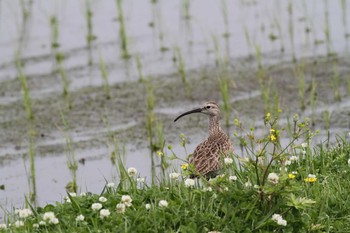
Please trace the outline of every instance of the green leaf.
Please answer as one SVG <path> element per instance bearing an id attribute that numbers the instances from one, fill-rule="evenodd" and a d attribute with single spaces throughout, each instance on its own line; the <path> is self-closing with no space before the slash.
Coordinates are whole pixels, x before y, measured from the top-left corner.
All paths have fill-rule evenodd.
<path id="1" fill-rule="evenodd" d="M 316 203 L 317 202 L 311 199 L 308 199 L 304 197 L 297 197 L 293 194 L 290 194 L 289 201 L 287 202 L 287 206 L 293 207 L 299 210 L 300 209 L 304 209 L 312 207 L 312 205 Z"/>

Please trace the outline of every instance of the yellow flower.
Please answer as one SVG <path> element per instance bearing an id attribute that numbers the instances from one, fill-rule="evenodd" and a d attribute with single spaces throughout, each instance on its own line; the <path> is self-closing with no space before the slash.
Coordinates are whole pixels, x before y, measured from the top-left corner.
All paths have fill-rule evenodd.
<path id="1" fill-rule="evenodd" d="M 294 174 L 290 173 L 288 175 L 289 179 L 295 179 L 296 177 Z"/>
<path id="2" fill-rule="evenodd" d="M 270 134 L 270 139 L 271 141 L 275 141 L 276 139 L 276 137 L 272 134 L 271 136 Z"/>
<path id="3" fill-rule="evenodd" d="M 317 178 L 315 177 L 309 177 L 304 179 L 306 180 L 304 181 L 311 183 L 318 181 L 317 180 Z"/>
<path id="4" fill-rule="evenodd" d="M 187 170 L 188 166 L 188 163 L 181 165 L 181 167 L 183 170 Z"/>
<path id="5" fill-rule="evenodd" d="M 161 157 L 162 156 L 164 155 L 162 151 L 157 151 L 157 155 Z"/>

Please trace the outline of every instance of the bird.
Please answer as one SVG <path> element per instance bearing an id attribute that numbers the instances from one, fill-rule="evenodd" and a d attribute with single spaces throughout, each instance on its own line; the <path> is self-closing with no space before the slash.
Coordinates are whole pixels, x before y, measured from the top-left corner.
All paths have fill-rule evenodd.
<path id="1" fill-rule="evenodd" d="M 217 103 L 213 101 L 207 101 L 204 105 L 200 107 L 183 113 L 174 119 L 174 123 L 183 116 L 195 113 L 201 113 L 209 116 L 209 130 L 208 137 L 197 146 L 194 151 L 191 158 L 190 157 L 189 163 L 193 165 L 197 174 L 191 174 L 191 178 L 198 177 L 198 173 L 199 174 L 207 178 L 213 178 L 219 174 L 223 164 L 222 161 L 223 157 L 226 157 L 233 153 L 233 147 L 231 142 L 229 138 L 225 132 L 221 129 L 220 124 L 220 109 Z"/>

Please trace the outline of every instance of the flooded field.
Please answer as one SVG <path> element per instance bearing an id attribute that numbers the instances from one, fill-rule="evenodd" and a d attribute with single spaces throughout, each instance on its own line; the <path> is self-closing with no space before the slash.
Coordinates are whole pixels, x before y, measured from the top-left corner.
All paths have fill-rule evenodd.
<path id="1" fill-rule="evenodd" d="M 223 112 L 222 124 L 232 138 L 234 146 L 239 149 L 239 142 L 234 140 L 234 118 L 240 119 L 248 131 L 250 127 L 262 128 L 264 115 L 279 108 L 283 110 L 282 124 L 297 113 L 302 118 L 308 117 L 314 128 L 320 131 L 313 144 L 336 140 L 336 135 L 349 140 L 350 124 L 350 59 L 349 52 L 350 28 L 349 3 L 345 1 L 327 1 L 307 0 L 289 1 L 271 0 L 262 2 L 250 0 L 216 1 L 201 0 L 165 1 L 134 0 L 128 1 L 34 1 L 0 1 L 0 107 L 0 207 L 4 209 L 23 206 L 29 193 L 34 193 L 38 205 L 59 201 L 66 195 L 66 185 L 73 180 L 77 182 L 78 192 L 101 192 L 107 180 L 117 182 L 119 173 L 115 161 L 118 154 L 125 159 L 126 167 L 136 167 L 141 177 L 151 180 L 152 167 L 159 173 L 160 158 L 156 154 L 157 149 L 168 153 L 167 145 L 171 144 L 175 153 L 181 158 L 186 156 L 179 134 L 184 133 L 188 141 L 187 152 L 191 153 L 197 144 L 206 137 L 207 119 L 200 115 L 193 115 L 174 124 L 173 119 L 182 112 L 197 107 L 207 100 L 216 100 L 222 106 Z M 179 170 L 179 164 L 175 162 L 168 170 Z"/>

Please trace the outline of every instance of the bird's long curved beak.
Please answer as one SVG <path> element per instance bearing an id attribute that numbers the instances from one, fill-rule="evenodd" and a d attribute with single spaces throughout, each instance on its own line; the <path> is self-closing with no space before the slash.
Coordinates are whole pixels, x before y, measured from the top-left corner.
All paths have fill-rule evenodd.
<path id="1" fill-rule="evenodd" d="M 198 109 L 191 110 L 182 114 L 177 117 L 174 121 L 175 122 L 180 118 L 186 115 L 188 115 L 194 113 L 198 113 L 202 112 L 203 109 L 202 108 L 198 108 Z"/>

